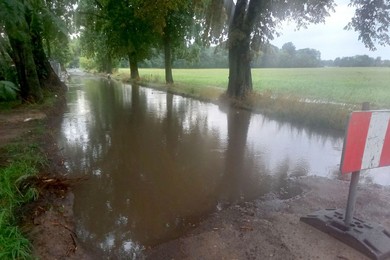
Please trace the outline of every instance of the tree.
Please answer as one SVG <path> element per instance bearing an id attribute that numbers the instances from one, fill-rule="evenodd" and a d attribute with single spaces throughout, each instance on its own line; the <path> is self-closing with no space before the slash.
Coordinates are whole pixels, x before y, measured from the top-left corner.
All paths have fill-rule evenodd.
<path id="1" fill-rule="evenodd" d="M 369 67 L 377 65 L 375 59 L 370 57 L 367 55 L 356 55 L 352 57 L 335 58 L 334 64 L 335 66 L 344 67 Z"/>
<path id="2" fill-rule="evenodd" d="M 172 51 L 174 47 L 178 48 L 185 44 L 184 36 L 187 31 L 189 27 L 190 22 L 192 18 L 191 6 L 189 1 L 182 1 L 183 4 L 179 6 L 177 10 L 168 11 L 167 15 L 165 16 L 166 24 L 163 30 L 162 40 L 164 48 L 165 66 L 165 73 L 166 83 L 171 84 L 175 81 L 173 79 L 172 68 L 172 61 L 173 63 Z"/>
<path id="3" fill-rule="evenodd" d="M 252 58 L 252 54 L 256 52 L 258 48 L 273 39 L 274 35 L 277 34 L 276 28 L 280 21 L 288 19 L 296 21 L 298 28 L 307 26 L 310 23 L 315 23 L 324 22 L 324 18 L 329 15 L 329 11 L 334 11 L 334 0 L 280 0 L 272 1 L 250 0 L 237 0 L 235 4 L 232 0 L 213 0 L 210 4 L 217 7 L 224 3 L 225 11 L 229 25 L 228 36 L 229 62 L 229 81 L 227 94 L 232 97 L 244 97 L 246 93 L 252 91 L 252 86 L 250 64 Z M 368 1 L 366 0 L 351 0 L 351 5 L 356 7 L 355 15 L 352 20 L 346 28 L 358 31 L 360 35 L 359 38 L 369 49 L 375 49 L 375 42 L 384 45 L 390 45 L 390 37 L 388 31 L 390 21 L 389 0 Z M 213 24 L 214 19 L 209 19 L 208 24 Z M 215 27 L 220 28 L 221 26 L 217 23 Z"/>
<path id="4" fill-rule="evenodd" d="M 279 22 L 286 19 L 291 19 L 297 22 L 298 27 L 306 26 L 310 23 L 314 23 L 323 22 L 325 17 L 329 14 L 328 11 L 333 10 L 334 4 L 334 0 L 307 0 L 299 1 L 293 0 L 285 1 L 237 0 L 236 4 L 231 0 L 225 2 L 225 9 L 228 15 L 231 14 L 228 35 L 229 63 L 229 81 L 227 94 L 232 97 L 244 97 L 247 93 L 252 91 L 252 84 L 250 64 L 252 57 L 252 53 L 258 50 L 262 44 L 266 43 L 269 39 L 273 39 L 274 34 L 276 34 L 276 28 Z"/>
<path id="5" fill-rule="evenodd" d="M 287 54 L 291 56 L 295 56 L 296 52 L 296 48 L 294 44 L 291 42 L 287 42 L 289 43 L 285 43 L 282 47 L 282 51 L 286 52 Z"/>
<path id="6" fill-rule="evenodd" d="M 375 1 L 361 0 L 351 0 L 350 5 L 356 8 L 354 16 L 349 24 L 345 28 L 349 30 L 353 29 L 359 33 L 359 38 L 365 45 L 365 46 L 371 50 L 376 50 L 375 43 L 377 42 L 381 45 L 390 45 L 389 25 L 390 23 L 390 0 L 379 0 Z"/>
<path id="7" fill-rule="evenodd" d="M 177 54 L 187 47 L 190 41 L 187 37 L 191 37 L 190 30 L 192 22 L 193 24 L 194 17 L 195 1 L 191 0 L 173 0 L 161 1 L 157 6 L 154 0 L 143 0 L 140 8 L 140 12 L 139 12 L 144 19 L 148 19 L 148 22 L 152 25 L 154 33 L 158 36 L 157 40 L 160 47 L 162 47 L 164 55 L 165 73 L 166 83 L 171 84 L 173 83 L 172 65 L 174 58 L 174 54 Z"/>
<path id="8" fill-rule="evenodd" d="M 57 89 L 55 88 L 63 89 L 64 85 L 59 78 L 59 75 L 56 74 L 50 64 L 49 59 L 52 53 L 51 43 L 57 41 L 61 42 L 61 46 L 57 45 L 56 50 L 61 49 L 57 53 L 65 53 L 69 48 L 62 48 L 68 44 L 67 29 L 65 23 L 56 15 L 62 15 L 62 10 L 68 10 L 74 2 L 71 0 L 66 1 L 32 1 L 31 10 L 25 14 L 27 21 L 30 21 L 30 33 L 34 58 L 41 88 L 52 89 Z M 52 9 L 57 10 L 57 14 L 53 13 Z M 44 42 L 46 42 L 46 52 L 44 48 Z M 63 60 L 57 60 L 57 62 L 66 62 Z M 61 17 L 65 20 L 64 16 Z"/>
<path id="9" fill-rule="evenodd" d="M 89 55 L 93 57 L 97 54 L 106 54 L 103 64 L 109 62 L 110 64 L 113 58 L 127 57 L 129 59 L 131 79 L 139 79 L 138 66 L 139 62 L 150 56 L 151 47 L 156 43 L 154 29 L 148 18 L 142 16 L 142 5 L 143 1 L 133 1 L 123 0 L 119 1 L 111 0 L 82 0 L 78 8 L 79 20 L 79 26 L 81 29 L 81 41 L 84 49 Z M 103 51 L 98 51 L 101 46 L 103 46 Z M 156 6 L 153 2 L 153 6 Z"/>
<path id="10" fill-rule="evenodd" d="M 296 52 L 296 48 L 294 44 L 291 42 L 287 42 L 289 43 L 285 43 L 282 47 L 281 54 L 279 60 L 279 67 L 286 67 L 288 68 L 295 67 Z"/>
<path id="11" fill-rule="evenodd" d="M 11 47 L 12 48 L 11 57 L 15 65 L 18 77 L 18 81 L 20 85 L 20 94 L 23 101 L 37 102 L 42 99 L 42 93 L 40 87 L 39 80 L 33 54 L 32 41 L 29 31 L 29 25 L 26 19 L 26 15 L 28 14 L 28 6 L 19 1 L 8 2 L 4 1 L 0 1 L 0 16 L 1 18 L 0 23 L 4 25 L 5 32 Z"/>
<path id="12" fill-rule="evenodd" d="M 297 50 L 295 58 L 295 67 L 305 68 L 306 67 L 317 67 L 321 66 L 321 54 L 318 50 L 307 48 L 303 49 Z"/>
<path id="13" fill-rule="evenodd" d="M 11 59 L 12 50 L 10 45 L 8 39 L 3 31 L 0 28 L 0 80 L 4 80 L 9 81 L 15 83 L 17 83 L 17 76 L 16 71 L 13 65 L 12 58 Z"/>
<path id="14" fill-rule="evenodd" d="M 253 66 L 254 67 L 278 67 L 279 65 L 280 56 L 280 52 L 279 48 L 273 45 L 269 44 L 265 44 L 263 47 L 261 52 L 258 58 L 254 61 Z"/>
<path id="15" fill-rule="evenodd" d="M 90 59 L 83 59 L 83 61 L 91 59 L 93 60 L 92 64 L 96 67 L 99 72 L 112 73 L 112 62 L 114 54 L 114 47 L 116 43 L 112 40 L 110 41 L 107 31 L 109 31 L 109 27 L 110 19 L 115 19 L 108 16 L 107 1 L 98 1 L 84 0 L 79 2 L 79 5 L 77 11 L 77 17 L 76 26 L 78 26 L 80 30 L 80 40 L 81 54 Z"/>
<path id="16" fill-rule="evenodd" d="M 0 0 L 0 27 L 3 34 L 2 38 L 7 40 L 11 48 L 9 54 L 15 66 L 17 73 L 18 83 L 20 86 L 20 94 L 23 101 L 38 102 L 42 99 L 42 87 L 51 88 L 62 87 L 63 85 L 52 69 L 48 60 L 47 51 L 51 52 L 49 47 L 45 52 L 43 41 L 49 42 L 49 38 L 56 39 L 59 34 L 49 33 L 46 28 L 53 28 L 54 31 L 61 32 L 59 24 L 61 20 L 51 12 L 50 7 L 55 7 L 56 10 L 71 10 L 70 6 L 74 1 L 70 0 L 64 1 L 46 1 L 38 0 L 34 1 L 30 0 L 23 1 L 19 0 L 14 1 Z M 64 29 L 62 34 L 66 39 L 66 29 Z M 63 15 L 59 18 L 64 19 L 65 15 Z"/>

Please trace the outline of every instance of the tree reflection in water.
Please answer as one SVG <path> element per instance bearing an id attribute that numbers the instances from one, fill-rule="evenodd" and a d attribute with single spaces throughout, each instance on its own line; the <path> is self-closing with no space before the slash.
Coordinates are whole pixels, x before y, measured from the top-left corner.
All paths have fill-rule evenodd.
<path id="1" fill-rule="evenodd" d="M 338 165 L 341 153 L 342 139 L 285 124 L 233 108 L 222 111 L 214 105 L 137 86 L 127 86 L 114 83 L 109 84 L 105 80 L 87 79 L 69 88 L 68 97 L 69 112 L 65 113 L 59 138 L 70 175 L 84 175 L 90 178 L 75 189 L 75 212 L 79 237 L 90 247 L 94 247 L 103 256 L 120 258 L 135 257 L 142 247 L 154 245 L 181 235 L 218 206 L 251 200 L 270 192 L 281 194 L 292 190 L 287 179 L 292 177 L 315 174 L 330 177 Z"/>

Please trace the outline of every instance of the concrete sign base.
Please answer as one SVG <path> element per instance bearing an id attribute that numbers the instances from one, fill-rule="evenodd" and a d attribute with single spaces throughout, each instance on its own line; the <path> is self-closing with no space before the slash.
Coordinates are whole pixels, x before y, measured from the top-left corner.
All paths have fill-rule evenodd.
<path id="1" fill-rule="evenodd" d="M 383 227 L 377 224 L 369 223 L 353 217 L 351 222 L 348 228 L 345 224 L 345 211 L 342 209 L 324 209 L 326 210 L 321 210 L 300 218 L 301 221 L 329 234 L 352 247 L 371 258 L 381 260 L 390 257 L 390 232 Z"/>

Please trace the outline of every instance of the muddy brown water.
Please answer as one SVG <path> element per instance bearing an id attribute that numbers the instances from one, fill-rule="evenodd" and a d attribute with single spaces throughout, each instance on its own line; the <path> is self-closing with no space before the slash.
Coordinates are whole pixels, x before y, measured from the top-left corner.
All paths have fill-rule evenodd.
<path id="1" fill-rule="evenodd" d="M 75 213 L 78 236 L 87 248 L 104 258 L 136 258 L 145 247 L 152 246 L 180 236 L 197 224 L 204 217 L 229 205 L 255 199 L 269 193 L 284 199 L 298 194 L 300 190 L 290 179 L 301 176 L 316 175 L 331 178 L 340 178 L 338 170 L 343 142 L 342 136 L 295 126 L 243 110 L 223 108 L 216 105 L 141 87 L 120 84 L 109 80 L 73 75 L 67 96 L 68 111 L 64 114 L 59 140 L 69 176 L 87 176 L 88 180 L 77 186 L 75 190 Z M 360 183 L 376 183 L 390 186 L 389 168 L 364 173 Z"/>

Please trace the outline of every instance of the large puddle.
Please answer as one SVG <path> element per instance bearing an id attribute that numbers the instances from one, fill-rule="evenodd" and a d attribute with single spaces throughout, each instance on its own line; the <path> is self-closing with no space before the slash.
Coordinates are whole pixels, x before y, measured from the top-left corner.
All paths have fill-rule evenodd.
<path id="1" fill-rule="evenodd" d="M 150 89 L 119 84 L 102 79 L 79 77 L 73 77 L 68 94 L 68 110 L 64 115 L 59 140 L 70 176 L 87 176 L 88 180 L 77 186 L 75 193 L 75 214 L 79 239 L 101 256 L 117 258 L 134 258 L 143 247 L 152 246 L 179 236 L 194 225 L 203 217 L 230 204 L 250 200 L 271 192 L 281 197 L 294 195 L 298 190 L 290 184 L 289 179 L 297 176 L 316 175 L 331 178 L 340 178 L 338 170 L 343 142 L 341 137 L 304 128 L 298 128 L 290 124 L 271 120 L 261 115 L 234 109 L 222 109 L 215 105 Z M 389 167 L 363 174 L 360 182 L 390 185 Z"/>

